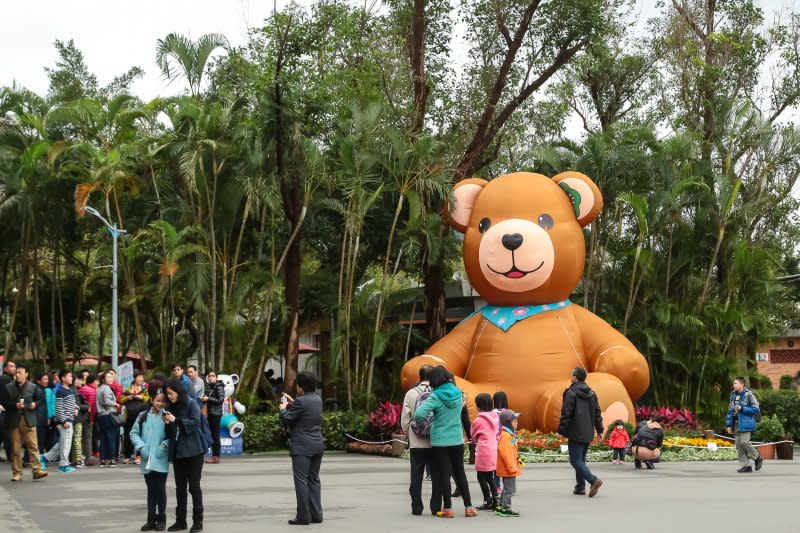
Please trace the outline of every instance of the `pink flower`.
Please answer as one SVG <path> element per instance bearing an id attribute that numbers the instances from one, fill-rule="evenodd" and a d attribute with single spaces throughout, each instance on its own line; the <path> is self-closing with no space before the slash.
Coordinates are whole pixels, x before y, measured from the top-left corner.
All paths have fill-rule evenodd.
<path id="1" fill-rule="evenodd" d="M 513 312 L 513 314 L 517 316 L 521 316 L 525 315 L 528 311 L 529 310 L 525 307 L 519 307 L 521 308 L 516 308 Z"/>

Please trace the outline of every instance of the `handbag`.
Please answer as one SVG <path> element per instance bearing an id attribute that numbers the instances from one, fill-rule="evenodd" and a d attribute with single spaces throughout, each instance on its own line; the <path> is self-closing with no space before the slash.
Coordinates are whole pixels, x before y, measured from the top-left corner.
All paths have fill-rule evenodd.
<path id="1" fill-rule="evenodd" d="M 119 413 L 115 412 L 110 413 L 110 418 L 112 422 L 116 427 L 120 427 L 124 425 L 124 421 L 122 417 Z"/>

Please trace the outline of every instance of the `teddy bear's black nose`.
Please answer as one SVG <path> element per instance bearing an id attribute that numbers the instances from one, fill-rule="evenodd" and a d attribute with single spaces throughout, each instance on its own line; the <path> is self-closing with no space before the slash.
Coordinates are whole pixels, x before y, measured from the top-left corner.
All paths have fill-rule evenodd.
<path id="1" fill-rule="evenodd" d="M 523 241 L 522 235 L 518 233 L 508 234 L 503 235 L 502 239 L 502 243 L 504 247 L 511 251 L 515 250 L 520 247 Z"/>

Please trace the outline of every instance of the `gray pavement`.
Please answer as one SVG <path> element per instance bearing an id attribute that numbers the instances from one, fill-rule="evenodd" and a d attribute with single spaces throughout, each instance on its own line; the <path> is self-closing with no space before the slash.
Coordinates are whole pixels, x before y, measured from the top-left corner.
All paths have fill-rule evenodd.
<path id="1" fill-rule="evenodd" d="M 800 488 L 800 461 L 767 461 L 761 473 L 748 475 L 736 474 L 736 462 L 662 463 L 653 471 L 635 471 L 631 465 L 591 464 L 592 470 L 606 482 L 596 498 L 572 496 L 573 472 L 567 464 L 527 465 L 520 480 L 513 507 L 523 515 L 519 518 L 501 518 L 486 512 L 475 518 L 465 518 L 460 500 L 455 505 L 456 519 L 437 519 L 426 513 L 420 517 L 411 516 L 407 487 L 407 460 L 356 455 L 328 454 L 323 461 L 322 477 L 325 523 L 306 527 L 290 527 L 286 521 L 294 516 L 294 499 L 289 456 L 266 456 L 226 459 L 219 465 L 205 465 L 203 479 L 206 514 L 205 531 L 231 533 L 301 531 L 372 533 L 407 531 L 434 532 L 442 531 L 487 532 L 491 528 L 523 529 L 527 531 L 674 533 L 708 532 L 715 528 L 727 533 L 767 531 L 774 532 L 800 532 L 796 503 Z M 114 469 L 87 468 L 72 474 L 59 474 L 55 469 L 45 481 L 32 483 L 29 469 L 22 483 L 11 483 L 8 463 L 0 465 L 0 532 L 136 532 L 146 519 L 145 486 L 137 467 L 127 466 Z M 475 504 L 480 504 L 480 493 L 473 469 L 467 471 Z M 169 526 L 174 506 L 174 487 L 171 477 L 168 483 Z M 423 489 L 426 501 L 431 483 L 426 483 Z"/>

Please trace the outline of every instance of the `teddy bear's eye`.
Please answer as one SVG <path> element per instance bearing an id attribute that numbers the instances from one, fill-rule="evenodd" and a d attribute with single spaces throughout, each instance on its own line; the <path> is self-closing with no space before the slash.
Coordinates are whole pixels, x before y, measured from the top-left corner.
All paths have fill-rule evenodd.
<path id="1" fill-rule="evenodd" d="M 491 225 L 491 221 L 487 218 L 483 218 L 479 223 L 478 228 L 480 233 L 483 233 L 487 231 Z"/>
<path id="2" fill-rule="evenodd" d="M 547 229 L 551 229 L 554 224 L 552 217 L 548 214 L 541 214 L 538 219 L 538 223 L 542 228 Z"/>

